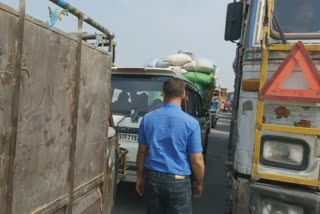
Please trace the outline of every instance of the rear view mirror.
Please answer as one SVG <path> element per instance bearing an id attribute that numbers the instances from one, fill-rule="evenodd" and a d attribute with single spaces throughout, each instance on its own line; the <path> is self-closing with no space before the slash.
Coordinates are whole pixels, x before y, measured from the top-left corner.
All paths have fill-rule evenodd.
<path id="1" fill-rule="evenodd" d="M 232 41 L 240 39 L 241 35 L 242 17 L 243 17 L 242 12 L 243 14 L 243 3 L 241 2 L 236 2 L 228 4 L 227 11 L 226 23 L 225 32 L 225 40 L 228 41 Z"/>

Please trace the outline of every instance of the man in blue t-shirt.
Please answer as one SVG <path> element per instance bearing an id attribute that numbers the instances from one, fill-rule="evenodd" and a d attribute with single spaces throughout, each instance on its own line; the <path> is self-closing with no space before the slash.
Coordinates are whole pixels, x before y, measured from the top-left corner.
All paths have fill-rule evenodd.
<path id="1" fill-rule="evenodd" d="M 139 147 L 137 157 L 137 180 L 136 189 L 139 195 L 146 198 L 148 214 L 192 214 L 192 190 L 190 176 L 193 173 L 194 181 L 193 185 L 194 189 L 194 197 L 199 198 L 203 192 L 204 164 L 202 153 L 201 136 L 199 122 L 189 115 L 182 111 L 180 106 L 181 102 L 185 97 L 185 84 L 183 80 L 176 78 L 171 78 L 164 83 L 163 87 L 164 101 L 165 105 L 161 108 L 146 114 L 141 122 L 139 130 Z"/>

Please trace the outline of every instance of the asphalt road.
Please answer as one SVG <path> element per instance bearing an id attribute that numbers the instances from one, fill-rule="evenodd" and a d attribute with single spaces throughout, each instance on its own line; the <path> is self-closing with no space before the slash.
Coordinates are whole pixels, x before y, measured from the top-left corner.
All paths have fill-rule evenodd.
<path id="1" fill-rule="evenodd" d="M 226 163 L 227 156 L 227 148 L 229 133 L 229 126 L 231 115 L 229 114 L 222 114 L 215 129 L 212 129 L 209 138 L 206 166 L 206 171 L 204 189 L 203 197 L 201 199 L 193 201 L 193 214 L 224 214 L 227 182 L 225 161 Z M 146 211 L 143 200 L 135 193 L 135 184 L 131 183 L 120 183 L 118 186 L 115 208 L 112 214 L 144 214 Z"/>

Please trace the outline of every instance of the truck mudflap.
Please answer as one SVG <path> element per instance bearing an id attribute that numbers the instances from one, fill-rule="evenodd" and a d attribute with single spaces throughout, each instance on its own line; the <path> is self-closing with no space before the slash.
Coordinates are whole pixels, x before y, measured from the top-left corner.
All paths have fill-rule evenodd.
<path id="1" fill-rule="evenodd" d="M 284 214 L 316 214 L 320 213 L 320 193 L 312 190 L 300 189 L 295 188 L 278 186 L 269 184 L 265 184 L 251 181 L 244 179 L 239 178 L 237 179 L 233 178 L 233 184 L 232 201 L 233 199 L 232 212 L 234 214 L 271 214 L 275 213 Z"/>

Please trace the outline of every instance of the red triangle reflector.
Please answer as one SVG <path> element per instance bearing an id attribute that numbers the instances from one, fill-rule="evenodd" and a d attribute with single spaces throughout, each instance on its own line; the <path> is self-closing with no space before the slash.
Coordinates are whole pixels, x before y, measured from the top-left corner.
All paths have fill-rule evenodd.
<path id="1" fill-rule="evenodd" d="M 285 100 L 289 101 L 312 102 L 316 103 L 320 101 L 320 75 L 318 70 L 309 53 L 306 49 L 303 43 L 300 40 L 292 49 L 289 53 L 287 57 L 270 79 L 268 80 L 260 93 L 260 98 L 267 100 Z M 309 85 L 309 89 L 286 89 L 281 87 L 298 65 L 300 67 L 305 79 Z"/>

